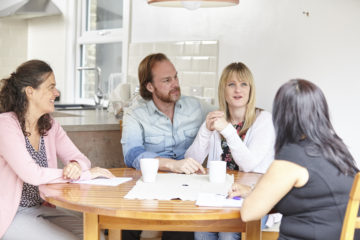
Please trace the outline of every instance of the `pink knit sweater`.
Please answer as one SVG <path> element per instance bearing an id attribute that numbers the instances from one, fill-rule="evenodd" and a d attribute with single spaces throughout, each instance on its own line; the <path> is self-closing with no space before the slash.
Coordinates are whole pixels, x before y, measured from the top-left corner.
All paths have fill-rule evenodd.
<path id="1" fill-rule="evenodd" d="M 0 114 L 0 182 L 1 186 L 0 191 L 0 238 L 2 237 L 11 223 L 15 215 L 19 205 L 24 181 L 33 185 L 37 185 L 51 183 L 68 182 L 62 178 L 62 169 L 57 169 L 57 158 L 61 159 L 64 165 L 68 164 L 71 160 L 75 160 L 82 166 L 83 172 L 80 179 L 90 179 L 91 175 L 89 171 L 91 164 L 88 158 L 82 154 L 72 142 L 59 124 L 54 119 L 52 127 L 44 138 L 48 163 L 48 168 L 39 167 L 31 157 L 27 151 L 24 137 L 19 123 L 15 114 L 11 112 Z"/>

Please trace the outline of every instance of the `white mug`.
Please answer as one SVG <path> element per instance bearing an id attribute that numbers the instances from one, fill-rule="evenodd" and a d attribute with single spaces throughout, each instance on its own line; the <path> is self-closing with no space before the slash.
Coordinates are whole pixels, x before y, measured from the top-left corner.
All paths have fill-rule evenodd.
<path id="1" fill-rule="evenodd" d="M 209 172 L 209 180 L 210 182 L 219 183 L 224 183 L 226 179 L 226 162 L 224 161 L 217 160 L 215 161 L 210 161 L 208 162 Z"/>
<path id="2" fill-rule="evenodd" d="M 154 182 L 156 179 L 157 174 L 159 165 L 159 160 L 155 158 L 142 158 L 144 159 L 140 159 L 140 166 L 142 174 L 142 178 L 143 182 Z"/>

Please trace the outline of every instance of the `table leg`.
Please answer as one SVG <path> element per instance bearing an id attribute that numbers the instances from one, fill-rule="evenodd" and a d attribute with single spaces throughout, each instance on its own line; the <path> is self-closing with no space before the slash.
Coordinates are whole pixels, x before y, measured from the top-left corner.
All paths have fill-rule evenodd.
<path id="1" fill-rule="evenodd" d="M 100 239 L 99 222 L 99 217 L 97 214 L 87 213 L 85 211 L 84 216 L 84 227 L 83 225 L 84 231 L 84 240 L 98 240 Z"/>
<path id="2" fill-rule="evenodd" d="M 261 232 L 261 220 L 256 220 L 258 221 L 254 221 L 248 222 L 246 224 L 246 230 L 245 234 L 246 238 L 244 239 L 249 240 L 260 240 L 262 239 Z"/>
<path id="3" fill-rule="evenodd" d="M 108 240 L 119 240 L 123 239 L 121 237 L 121 230 L 115 229 L 109 229 L 108 231 L 109 235 Z"/>

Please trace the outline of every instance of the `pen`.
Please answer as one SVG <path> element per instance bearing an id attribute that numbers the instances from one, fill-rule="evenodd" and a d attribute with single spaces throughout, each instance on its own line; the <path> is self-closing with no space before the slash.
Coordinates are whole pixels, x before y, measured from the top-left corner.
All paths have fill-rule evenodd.
<path id="1" fill-rule="evenodd" d="M 240 196 L 236 196 L 231 199 L 237 200 L 241 200 L 241 197 Z"/>
<path id="2" fill-rule="evenodd" d="M 240 200 L 243 199 L 239 196 L 235 196 L 231 198 L 230 199 L 228 194 L 226 197 L 228 199 Z"/>

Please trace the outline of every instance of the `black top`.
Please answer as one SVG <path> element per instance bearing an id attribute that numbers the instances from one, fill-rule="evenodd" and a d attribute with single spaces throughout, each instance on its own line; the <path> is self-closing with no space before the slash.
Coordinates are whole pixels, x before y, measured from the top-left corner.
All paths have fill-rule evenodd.
<path id="1" fill-rule="evenodd" d="M 316 239 L 319 240 L 339 240 L 346 208 L 349 198 L 349 193 L 351 189 L 354 177 L 342 175 L 336 167 L 322 156 L 311 156 L 307 153 L 309 149 L 310 145 L 304 141 L 298 144 L 288 144 L 284 146 L 274 159 L 290 161 L 306 168 L 309 173 L 309 180 L 302 188 L 293 188 L 274 208 L 284 215 L 283 216 L 280 227 L 280 232 L 279 239 L 304 240 Z"/>
<path id="2" fill-rule="evenodd" d="M 23 186 L 22 193 L 20 203 L 19 205 L 22 207 L 32 207 L 41 204 L 43 201 L 40 196 L 38 186 L 35 186 L 25 182 L 24 181 Z M 31 144 L 28 138 L 26 136 L 25 139 L 26 143 L 26 147 L 28 152 L 36 163 L 41 167 L 48 167 L 47 157 L 46 154 L 46 150 L 43 136 L 41 136 L 40 140 L 39 151 L 36 151 Z"/>

